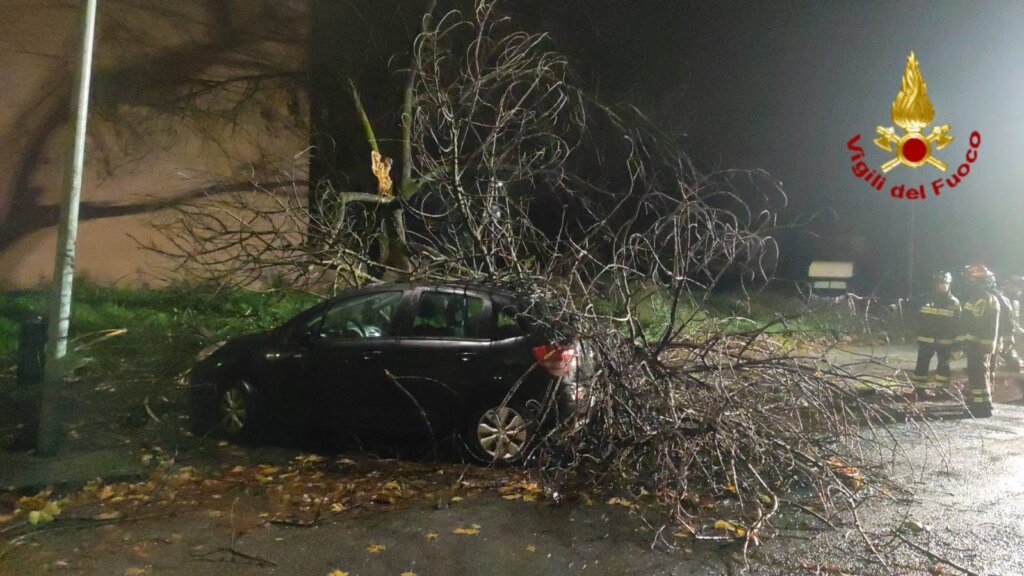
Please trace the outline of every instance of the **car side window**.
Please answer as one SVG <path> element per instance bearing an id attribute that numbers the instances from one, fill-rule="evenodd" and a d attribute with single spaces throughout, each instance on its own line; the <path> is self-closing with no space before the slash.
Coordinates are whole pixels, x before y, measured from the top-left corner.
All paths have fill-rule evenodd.
<path id="1" fill-rule="evenodd" d="M 402 297 L 402 291 L 378 293 L 354 297 L 337 303 L 324 314 L 307 325 L 311 332 L 322 338 L 336 339 L 343 338 L 372 338 L 389 336 L 392 323 Z"/>
<path id="2" fill-rule="evenodd" d="M 434 292 L 424 292 L 420 296 L 416 314 L 413 319 L 412 336 L 452 338 L 477 338 L 476 330 L 483 308 L 483 299 L 461 294 Z"/>
<path id="3" fill-rule="evenodd" d="M 506 307 L 501 310 L 496 319 L 496 325 L 493 340 L 501 340 L 518 337 L 523 335 L 523 331 L 520 327 L 516 317 L 518 313 L 513 307 Z"/>

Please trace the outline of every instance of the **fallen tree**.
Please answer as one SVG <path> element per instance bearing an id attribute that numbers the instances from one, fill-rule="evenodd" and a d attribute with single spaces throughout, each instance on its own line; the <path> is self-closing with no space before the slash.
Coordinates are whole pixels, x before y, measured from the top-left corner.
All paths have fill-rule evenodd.
<path id="1" fill-rule="evenodd" d="M 567 60 L 553 49 L 550 37 L 517 30 L 495 1 L 479 0 L 468 10 L 426 14 L 404 75 L 403 139 L 397 186 L 353 86 L 353 110 L 364 119 L 378 190 L 343 191 L 324 181 L 312 204 L 287 182 L 261 185 L 262 194 L 215 198 L 179 207 L 178 217 L 163 228 L 175 243 L 178 270 L 194 279 L 244 285 L 274 275 L 279 283 L 329 293 L 346 286 L 393 280 L 464 280 L 500 284 L 547 304 L 544 316 L 575 337 L 587 353 L 590 418 L 552 431 L 534 448 L 533 459 L 553 486 L 589 486 L 622 494 L 631 505 L 651 504 L 686 533 L 697 535 L 717 497 L 736 504 L 734 517 L 717 527 L 726 537 L 753 540 L 786 501 L 826 518 L 853 505 L 866 488 L 884 485 L 883 461 L 873 449 L 871 424 L 885 421 L 900 400 L 883 381 L 831 362 L 826 350 L 798 338 L 783 319 L 739 329 L 742 318 L 714 319 L 703 313 L 707 297 L 727 279 L 744 287 L 770 277 L 776 249 L 771 236 L 784 195 L 752 173 L 700 174 L 672 140 L 635 108 L 605 105 L 574 85 Z M 643 319 L 652 294 L 658 294 L 665 318 L 658 326 Z M 737 176 L 755 184 L 738 190 Z"/>

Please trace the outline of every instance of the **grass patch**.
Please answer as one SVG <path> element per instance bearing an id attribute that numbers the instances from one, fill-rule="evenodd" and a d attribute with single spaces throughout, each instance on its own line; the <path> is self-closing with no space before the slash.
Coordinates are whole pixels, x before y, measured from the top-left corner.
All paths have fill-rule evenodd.
<path id="1" fill-rule="evenodd" d="M 70 330 L 69 358 L 72 366 L 89 373 L 114 371 L 122 376 L 127 372 L 143 372 L 155 377 L 173 376 L 188 368 L 198 351 L 208 344 L 241 334 L 274 327 L 317 301 L 313 295 L 285 292 L 265 293 L 172 288 L 158 289 L 111 287 L 84 281 L 76 281 Z M 42 289 L 0 293 L 0 365 L 10 368 L 15 366 L 20 322 L 45 311 L 46 295 Z M 105 334 L 120 330 L 125 332 L 103 339 Z"/>
<path id="2" fill-rule="evenodd" d="M 766 333 L 781 335 L 796 342 L 821 339 L 837 341 L 853 338 L 870 338 L 890 331 L 897 335 L 903 332 L 902 325 L 894 325 L 885 318 L 867 314 L 843 302 L 818 301 L 811 303 L 796 295 L 766 291 L 748 297 L 740 293 L 722 292 L 699 294 L 700 300 L 679 302 L 674 319 L 671 314 L 673 304 L 670 292 L 653 290 L 637 295 L 633 307 L 633 314 L 648 340 L 660 338 L 671 323 L 684 339 L 702 340 L 710 335 L 755 330 L 768 325 Z M 615 306 L 611 301 L 601 301 L 607 309 L 598 311 L 624 318 L 626 313 L 624 305 Z"/>

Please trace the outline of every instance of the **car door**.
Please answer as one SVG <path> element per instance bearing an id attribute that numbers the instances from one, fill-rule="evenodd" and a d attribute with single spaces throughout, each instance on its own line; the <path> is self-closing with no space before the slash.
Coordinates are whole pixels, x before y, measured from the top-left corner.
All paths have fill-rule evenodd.
<path id="1" fill-rule="evenodd" d="M 485 329 L 490 311 L 490 301 L 486 294 L 474 291 L 450 288 L 425 288 L 418 290 L 401 325 L 400 339 L 393 351 L 393 361 L 389 362 L 395 376 L 395 397 L 402 407 L 403 420 L 409 428 L 426 429 L 437 434 L 446 433 L 456 417 L 462 414 L 481 379 L 487 378 L 486 369 L 490 341 Z"/>
<path id="2" fill-rule="evenodd" d="M 337 302 L 307 324 L 308 341 L 305 363 L 306 378 L 312 390 L 314 411 L 321 422 L 334 427 L 362 429 L 375 426 L 379 421 L 393 418 L 394 407 L 390 406 L 387 391 L 389 386 L 384 364 L 385 355 L 395 345 L 394 330 L 402 305 L 404 292 L 400 290 L 388 290 L 354 295 Z"/>

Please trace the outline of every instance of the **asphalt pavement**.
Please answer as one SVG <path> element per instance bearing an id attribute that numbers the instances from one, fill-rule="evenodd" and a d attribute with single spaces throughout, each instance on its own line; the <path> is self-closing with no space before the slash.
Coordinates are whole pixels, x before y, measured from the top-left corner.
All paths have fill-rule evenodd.
<path id="1" fill-rule="evenodd" d="M 268 523 L 244 503 L 263 496 L 259 483 L 239 484 L 221 498 L 219 512 L 203 504 L 179 506 L 172 515 L 140 515 L 125 521 L 93 522 L 62 518 L 38 531 L 11 530 L 0 550 L 0 574 L 175 574 L 229 576 L 233 574 L 330 574 L 371 575 L 644 574 L 967 574 L 1024 575 L 1024 402 L 1011 396 L 1017 378 L 1004 375 L 1005 389 L 992 418 L 909 422 L 864 429 L 863 450 L 873 451 L 883 469 L 911 491 L 893 490 L 867 483 L 856 518 L 830 528 L 817 518 L 791 508 L 783 510 L 758 547 L 750 547 L 745 558 L 742 544 L 668 538 L 676 547 L 658 545 L 656 535 L 634 511 L 602 501 L 554 505 L 548 500 L 510 500 L 488 491 L 447 500 L 443 507 L 424 504 L 359 510 L 326 518 L 309 527 Z M 913 347 L 890 349 L 854 349 L 841 352 L 851 359 L 879 353 L 905 364 Z M 274 456 L 269 451 L 253 461 L 266 461 Z M 5 532 L 16 520 L 0 525 Z"/>

